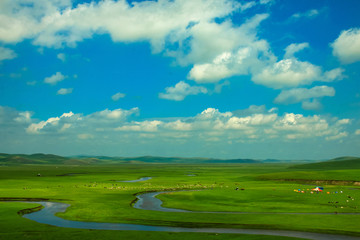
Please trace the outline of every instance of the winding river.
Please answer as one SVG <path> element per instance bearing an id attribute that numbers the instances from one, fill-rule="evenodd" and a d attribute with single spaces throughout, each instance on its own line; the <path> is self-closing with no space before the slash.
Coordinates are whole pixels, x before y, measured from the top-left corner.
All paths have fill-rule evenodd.
<path id="1" fill-rule="evenodd" d="M 186 228 L 180 227 L 154 226 L 133 224 L 111 223 L 85 222 L 66 220 L 55 216 L 56 213 L 65 211 L 71 205 L 63 203 L 38 201 L 40 202 L 28 202 L 31 203 L 37 203 L 42 205 L 45 207 L 39 211 L 23 215 L 24 217 L 37 222 L 40 223 L 61 227 L 84 229 L 111 230 L 149 231 L 178 232 L 191 232 L 214 233 L 250 234 L 294 237 L 317 240 L 359 240 L 360 237 L 356 237 L 341 235 L 324 234 L 307 232 L 290 231 L 280 230 L 245 229 L 211 228 Z M 137 196 L 139 199 L 134 206 L 135 208 L 155 211 L 178 212 L 191 212 L 186 210 L 166 208 L 161 207 L 161 200 L 154 197 L 162 192 L 154 192 L 152 193 L 147 193 Z"/>
<path id="2" fill-rule="evenodd" d="M 164 191 L 162 192 L 151 192 L 137 195 L 137 199 L 138 199 L 134 205 L 134 208 L 145 210 L 149 210 L 165 212 L 181 212 L 200 213 L 223 214 L 273 214 L 306 215 L 360 215 L 359 211 L 355 213 L 337 212 L 302 212 L 298 213 L 294 212 L 222 212 L 216 211 L 218 212 L 208 211 L 194 211 L 179 209 L 161 207 L 163 202 L 160 199 L 156 198 L 157 195 L 167 193 L 176 192 L 174 191 Z"/>
<path id="3" fill-rule="evenodd" d="M 25 218 L 44 224 L 60 227 L 83 229 L 110 230 L 144 231 L 180 232 L 191 232 L 214 233 L 248 234 L 295 237 L 316 240 L 359 240 L 360 237 L 341 235 L 324 234 L 307 232 L 276 230 L 252 229 L 213 228 L 189 228 L 179 227 L 157 226 L 133 224 L 113 223 L 86 222 L 66 220 L 56 216 L 55 214 L 59 212 L 65 212 L 70 205 L 63 203 L 43 201 L 27 201 L 27 203 L 37 203 L 45 206 L 41 210 L 23 215 Z M 135 208 L 145 210 L 159 211 L 176 213 L 179 212 L 194 212 L 180 209 L 165 208 L 161 206 L 163 201 L 155 197 L 159 194 L 166 193 L 168 192 L 152 192 L 138 195 L 137 197 L 137 201 L 134 205 Z M 125 182 L 136 182 L 151 179 L 150 177 Z M 196 213 L 230 213 L 228 212 L 195 212 Z M 248 214 L 243 212 L 233 212 L 230 214 Z M 307 214 L 334 214 L 332 213 L 304 213 Z M 298 214 L 296 213 L 280 213 L 283 214 Z M 267 213 L 271 215 L 275 213 Z M 267 214 L 265 213 L 257 213 L 260 214 Z"/>

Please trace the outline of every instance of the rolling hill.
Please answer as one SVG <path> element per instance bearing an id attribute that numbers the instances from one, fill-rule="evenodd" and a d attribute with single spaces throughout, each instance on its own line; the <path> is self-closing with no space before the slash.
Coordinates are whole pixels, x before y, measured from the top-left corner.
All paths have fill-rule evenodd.
<path id="1" fill-rule="evenodd" d="M 351 169 L 360 169 L 360 158 L 356 157 L 341 157 L 333 159 L 327 161 L 312 163 L 303 164 L 295 165 L 288 168 L 299 169 L 309 169 L 326 170 L 330 170 Z"/>
<path id="2" fill-rule="evenodd" d="M 206 158 L 193 158 L 171 157 L 144 156 L 136 157 L 120 157 L 98 156 L 90 156 L 82 155 L 78 156 L 66 157 L 50 154 L 44 154 L 40 153 L 27 155 L 28 154 L 12 154 L 0 153 L 0 165 L 32 164 L 45 164 L 68 165 L 88 165 L 111 164 L 134 163 L 132 164 L 141 163 L 152 163 L 156 164 L 161 163 L 184 164 L 188 164 L 195 163 L 199 164 L 204 163 L 211 163 L 215 164 L 220 163 L 262 163 L 258 160 L 248 159 L 227 159 L 229 160 Z"/>

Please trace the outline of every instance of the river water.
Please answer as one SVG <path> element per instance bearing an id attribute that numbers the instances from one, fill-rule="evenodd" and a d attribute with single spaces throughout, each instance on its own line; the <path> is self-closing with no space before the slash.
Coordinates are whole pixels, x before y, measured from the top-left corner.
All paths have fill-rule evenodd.
<path id="1" fill-rule="evenodd" d="M 23 215 L 25 218 L 44 224 L 60 227 L 83 229 L 110 230 L 143 231 L 179 232 L 191 232 L 214 233 L 248 234 L 295 237 L 316 240 L 359 240 L 360 237 L 356 237 L 341 235 L 324 234 L 307 232 L 276 230 L 250 229 L 213 228 L 187 228 L 179 227 L 157 226 L 133 224 L 112 223 L 87 222 L 66 220 L 54 215 L 59 212 L 65 212 L 70 205 L 64 203 L 40 201 L 38 202 L 28 202 L 31 203 L 37 203 L 42 205 L 45 207 L 39 211 Z M 133 206 L 138 209 L 155 211 L 172 212 L 175 214 L 181 212 L 194 212 L 180 209 L 164 208 L 160 199 L 156 198 L 157 195 L 165 192 L 153 192 L 149 193 L 145 193 L 137 196 L 138 200 Z M 136 182 L 149 180 L 152 177 L 144 177 L 136 180 L 126 181 L 121 182 Z M 212 214 L 220 213 L 224 214 L 226 212 L 195 212 L 197 213 L 214 213 Z M 230 214 L 255 214 L 253 213 L 248 213 L 234 212 Z M 298 214 L 296 213 L 279 213 L 282 214 Z M 307 214 L 323 214 L 321 213 L 304 213 Z M 275 214 L 273 213 L 257 213 L 260 214 Z M 325 213 L 329 215 L 334 213 Z"/>
<path id="2" fill-rule="evenodd" d="M 111 230 L 147 231 L 178 232 L 191 232 L 214 233 L 250 234 L 295 237 L 316 240 L 359 240 L 360 237 L 356 237 L 341 235 L 324 234 L 307 232 L 273 230 L 251 229 L 209 228 L 188 228 L 178 227 L 156 226 L 133 224 L 111 223 L 86 222 L 66 220 L 55 216 L 56 213 L 61 212 L 65 212 L 70 205 L 69 204 L 53 202 L 35 202 L 44 206 L 42 210 L 24 215 L 24 217 L 40 223 L 61 227 L 84 229 Z M 190 212 L 188 211 L 179 209 L 163 208 L 161 206 L 161 201 L 154 197 L 161 192 L 155 192 L 150 194 L 148 193 L 142 195 L 134 207 L 148 210 L 174 212 Z"/>
<path id="3" fill-rule="evenodd" d="M 129 183 L 134 182 L 139 182 L 149 180 L 153 178 L 151 177 L 142 177 L 142 178 L 134 180 L 120 181 L 117 182 L 125 182 Z"/>

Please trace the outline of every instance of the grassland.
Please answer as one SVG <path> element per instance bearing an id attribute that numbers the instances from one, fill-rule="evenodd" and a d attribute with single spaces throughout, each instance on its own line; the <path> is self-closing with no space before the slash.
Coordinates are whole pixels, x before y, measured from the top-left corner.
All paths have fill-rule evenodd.
<path id="1" fill-rule="evenodd" d="M 360 237 L 360 215 L 320 215 L 276 214 L 280 212 L 293 213 L 328 212 L 360 212 L 360 191 L 354 183 L 360 180 L 360 170 L 308 170 L 292 168 L 289 164 L 130 164 L 104 165 L 46 165 L 16 165 L 0 167 L 0 198 L 43 198 L 72 204 L 70 208 L 64 213 L 57 214 L 62 218 L 80 221 L 113 222 L 172 226 L 281 229 L 354 235 Z M 291 239 L 267 236 L 251 236 L 224 234 L 146 232 L 81 230 L 60 228 L 39 224 L 23 218 L 17 214 L 19 210 L 37 205 L 15 202 L 0 202 L 0 239 L 94 239 L 99 237 L 109 239 L 160 239 Z M 181 189 L 202 190 L 164 194 L 158 197 L 164 201 L 164 206 L 200 211 L 254 212 L 246 214 L 168 213 L 134 209 L 131 205 L 137 193 L 146 191 L 177 190 Z M 324 182 L 325 193 L 310 194 L 314 180 L 347 180 L 343 182 Z M 151 175 L 152 179 L 144 182 L 126 183 L 118 181 L 137 179 Z M 304 193 L 295 192 L 296 189 L 304 190 Z"/>

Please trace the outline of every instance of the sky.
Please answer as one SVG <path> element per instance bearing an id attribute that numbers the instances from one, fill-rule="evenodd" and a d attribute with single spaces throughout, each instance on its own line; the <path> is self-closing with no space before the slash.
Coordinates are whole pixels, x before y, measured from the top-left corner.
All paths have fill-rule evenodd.
<path id="1" fill-rule="evenodd" d="M 0 153 L 48 153 L 70 156 L 78 155 L 207 157 L 227 159 L 238 158 L 271 159 L 329 159 L 341 156 L 360 156 L 360 14 L 360 1 L 356 0 L 304 0 L 300 1 L 268 0 L 239 1 L 231 0 L 161 0 L 155 1 L 97 0 L 0 0 Z"/>

